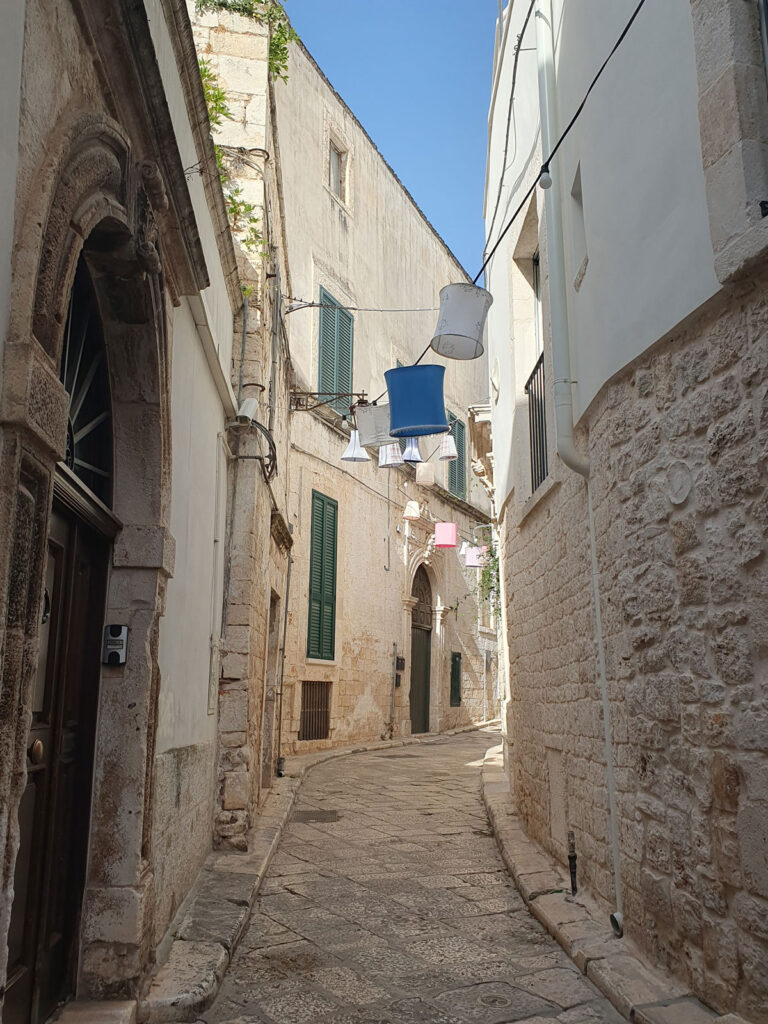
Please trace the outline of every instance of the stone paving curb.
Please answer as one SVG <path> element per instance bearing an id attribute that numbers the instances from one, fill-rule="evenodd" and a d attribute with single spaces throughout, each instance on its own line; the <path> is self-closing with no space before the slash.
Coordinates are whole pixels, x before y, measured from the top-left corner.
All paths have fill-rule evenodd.
<path id="1" fill-rule="evenodd" d="M 508 777 L 503 766 L 502 745 L 487 750 L 482 770 L 482 793 L 499 851 L 530 912 L 558 942 L 573 962 L 625 1018 L 638 1024 L 749 1024 L 743 1018 L 733 1014 L 721 1016 L 704 1005 L 682 984 L 670 975 L 648 966 L 631 940 L 614 936 L 607 919 L 607 913 L 585 895 L 570 897 L 570 880 L 562 867 L 526 835 L 512 801 Z"/>
<path id="2" fill-rule="evenodd" d="M 247 925 L 256 896 L 291 814 L 301 783 L 311 769 L 330 760 L 354 754 L 417 744 L 435 744 L 451 736 L 500 725 L 498 719 L 444 732 L 321 751 L 287 759 L 288 775 L 276 779 L 250 834 L 248 853 L 217 851 L 208 857 L 189 895 L 177 914 L 171 929 L 172 941 L 168 958 L 154 974 L 145 997 L 139 1001 L 137 1019 L 140 1024 L 167 1024 L 171 1022 L 193 1022 L 215 999 L 227 968 Z M 80 1018 L 72 1018 L 71 1024 L 80 1024 Z M 83 1024 L 92 1018 L 82 1018 Z"/>

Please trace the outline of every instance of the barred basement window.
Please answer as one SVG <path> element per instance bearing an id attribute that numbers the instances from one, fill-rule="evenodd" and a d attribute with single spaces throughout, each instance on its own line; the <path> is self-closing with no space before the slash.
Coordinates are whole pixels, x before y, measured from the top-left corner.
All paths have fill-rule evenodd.
<path id="1" fill-rule="evenodd" d="M 524 389 L 529 398 L 529 424 L 532 492 L 536 490 L 546 478 L 548 473 L 547 454 L 545 387 L 544 356 L 542 352 Z"/>
<path id="2" fill-rule="evenodd" d="M 302 696 L 300 726 L 298 740 L 317 740 L 329 738 L 330 716 L 330 683 L 319 681 L 303 681 L 302 686 Z"/>

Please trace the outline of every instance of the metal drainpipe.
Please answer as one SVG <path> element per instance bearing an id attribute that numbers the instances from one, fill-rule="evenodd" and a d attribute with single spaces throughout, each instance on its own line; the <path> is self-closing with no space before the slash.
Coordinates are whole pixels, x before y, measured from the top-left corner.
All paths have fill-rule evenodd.
<path id="1" fill-rule="evenodd" d="M 559 168 L 549 169 L 553 184 L 545 192 L 551 328 L 557 451 L 564 463 L 585 479 L 588 505 L 588 524 L 598 678 L 602 706 L 609 822 L 616 908 L 610 917 L 612 928 L 620 936 L 623 930 L 623 903 L 613 756 L 611 718 L 606 673 L 593 507 L 589 476 L 591 463 L 575 448 L 566 279 L 562 211 L 562 192 Z M 535 16 L 542 148 L 545 156 L 551 152 L 558 133 L 557 99 L 554 57 L 554 35 L 552 0 L 538 0 Z"/>

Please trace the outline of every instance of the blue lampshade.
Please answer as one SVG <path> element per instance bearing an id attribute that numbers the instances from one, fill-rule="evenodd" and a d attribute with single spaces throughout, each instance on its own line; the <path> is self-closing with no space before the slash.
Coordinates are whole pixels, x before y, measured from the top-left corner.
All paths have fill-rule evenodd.
<path id="1" fill-rule="evenodd" d="M 394 368 L 385 372 L 390 408 L 390 436 L 395 437 L 416 437 L 444 433 L 449 430 L 444 405 L 443 388 L 445 367 L 437 365 L 414 365 Z"/>

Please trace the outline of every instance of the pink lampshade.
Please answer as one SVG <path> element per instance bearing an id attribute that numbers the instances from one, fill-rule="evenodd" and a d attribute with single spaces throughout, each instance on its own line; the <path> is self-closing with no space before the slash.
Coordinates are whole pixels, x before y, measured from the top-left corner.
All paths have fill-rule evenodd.
<path id="1" fill-rule="evenodd" d="M 435 548 L 453 548 L 457 547 L 458 531 L 457 523 L 446 522 L 440 522 L 435 524 Z"/>
<path id="2" fill-rule="evenodd" d="M 465 563 L 466 567 L 484 567 L 487 563 L 488 545 L 483 546 L 469 546 L 466 552 L 466 559 Z"/>

